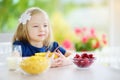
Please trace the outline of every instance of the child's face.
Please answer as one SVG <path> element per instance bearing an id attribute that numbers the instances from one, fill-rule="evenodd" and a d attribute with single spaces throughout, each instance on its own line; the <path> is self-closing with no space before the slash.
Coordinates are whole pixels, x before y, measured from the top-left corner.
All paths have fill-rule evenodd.
<path id="1" fill-rule="evenodd" d="M 30 41 L 38 42 L 42 42 L 47 38 L 49 33 L 48 26 L 48 19 L 44 14 L 40 13 L 33 15 L 32 16 L 30 20 L 27 25 L 29 37 L 30 37 Z"/>

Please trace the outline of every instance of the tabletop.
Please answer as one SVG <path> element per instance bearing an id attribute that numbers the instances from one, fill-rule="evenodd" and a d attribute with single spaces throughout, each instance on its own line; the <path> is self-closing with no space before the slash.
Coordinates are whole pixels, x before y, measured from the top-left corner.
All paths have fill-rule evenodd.
<path id="1" fill-rule="evenodd" d="M 10 71 L 6 68 L 8 67 L 4 65 L 5 66 L 0 66 L 0 80 L 120 80 L 120 70 L 115 69 L 105 66 L 98 64 L 93 64 L 90 68 L 86 69 L 78 69 L 75 65 L 71 64 L 72 65 L 61 67 L 55 68 L 51 68 L 46 72 L 42 74 L 36 75 L 32 75 L 24 74 L 19 71 Z"/>
<path id="2" fill-rule="evenodd" d="M 120 80 L 120 68 L 118 69 L 112 68 L 109 66 L 102 66 L 104 65 L 100 64 L 99 59 L 100 58 L 96 59 L 99 61 L 97 62 L 95 62 L 90 68 L 86 69 L 81 69 L 75 68 L 77 67 L 73 64 L 67 66 L 55 68 L 51 68 L 46 72 L 42 74 L 36 75 L 28 75 L 21 73 L 23 72 L 17 71 L 9 71 L 5 63 L 5 65 L 0 65 L 0 80 Z M 0 55 L 0 61 L 2 62 L 6 61 L 4 60 L 7 55 L 8 57 L 8 53 L 11 53 L 10 52 L 10 47 L 12 46 L 7 46 L 8 48 L 5 47 L 6 48 L 1 47 L 3 48 L 4 51 L 8 52 L 7 53 L 7 54 L 4 54 L 4 56 Z M 4 43 L 5 46 L 9 44 L 11 43 Z M 103 55 L 100 61 L 103 60 L 104 60 L 104 59 Z M 2 42 L 0 45 L 4 45 L 3 44 Z M 109 56 L 106 58 L 110 58 L 110 56 L 106 55 Z M 5 49 L 6 49 L 8 50 L 4 50 Z"/>

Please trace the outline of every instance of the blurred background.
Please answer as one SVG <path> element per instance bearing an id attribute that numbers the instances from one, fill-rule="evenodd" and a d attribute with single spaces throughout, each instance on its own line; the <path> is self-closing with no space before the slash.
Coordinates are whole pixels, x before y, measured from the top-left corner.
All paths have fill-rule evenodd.
<path id="1" fill-rule="evenodd" d="M 119 34 L 119 22 L 118 17 L 120 17 L 118 13 L 120 12 L 119 8 L 117 7 L 120 7 L 118 3 L 120 3 L 120 1 L 118 0 L 0 0 L 0 41 L 4 41 L 3 42 L 7 41 L 11 41 L 11 37 L 15 31 L 17 27 L 18 23 L 18 20 L 20 16 L 27 8 L 34 7 L 39 7 L 47 12 L 50 18 L 50 19 L 53 29 L 54 36 L 55 40 L 62 44 L 65 42 L 63 41 L 67 41 L 67 43 L 76 41 L 75 40 L 75 35 L 74 33 L 76 28 L 86 29 L 90 28 L 94 28 L 98 35 L 99 34 L 103 34 L 107 36 L 106 42 L 107 40 L 107 45 L 118 45 L 118 43 L 120 40 L 117 35 Z M 116 16 L 117 15 L 119 16 Z M 118 23 L 115 23 L 116 22 Z"/>
<path id="2" fill-rule="evenodd" d="M 120 30 L 120 0 L 0 0 L 0 41 L 1 43 L 6 42 L 10 42 L 12 41 L 12 37 L 17 27 L 18 23 L 18 19 L 19 19 L 21 14 L 27 9 L 31 7 L 39 7 L 47 12 L 50 18 L 51 24 L 53 29 L 53 33 L 55 41 L 58 41 L 61 45 L 67 49 L 71 49 L 75 48 L 77 52 L 78 51 L 87 51 L 96 50 L 97 48 L 101 49 L 103 47 L 107 46 L 106 48 L 102 49 L 103 50 L 96 55 L 100 57 L 96 60 L 102 60 L 101 62 L 107 62 L 105 63 L 112 62 L 110 59 L 118 60 L 113 63 L 118 62 L 120 55 L 120 36 L 119 38 Z M 86 40 L 88 40 L 87 44 L 86 41 Z M 120 61 L 119 59 L 119 63 L 120 65 Z M 92 34 L 92 39 L 91 37 Z M 82 33 L 82 37 L 81 35 Z"/>

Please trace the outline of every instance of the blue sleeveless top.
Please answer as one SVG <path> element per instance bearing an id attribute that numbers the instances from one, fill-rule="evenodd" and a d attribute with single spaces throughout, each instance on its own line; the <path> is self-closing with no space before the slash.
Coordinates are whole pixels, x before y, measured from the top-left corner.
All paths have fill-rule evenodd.
<path id="1" fill-rule="evenodd" d="M 21 45 L 22 51 L 22 57 L 26 57 L 31 56 L 36 54 L 34 53 L 43 52 L 47 52 L 48 51 L 53 52 L 57 50 L 61 50 L 60 51 L 63 55 L 67 52 L 66 51 L 64 48 L 60 47 L 58 43 L 56 42 L 51 43 L 51 45 L 49 46 L 44 46 L 40 48 L 33 46 L 31 44 L 24 42 L 18 41 L 16 41 L 12 44 L 15 45 Z"/>

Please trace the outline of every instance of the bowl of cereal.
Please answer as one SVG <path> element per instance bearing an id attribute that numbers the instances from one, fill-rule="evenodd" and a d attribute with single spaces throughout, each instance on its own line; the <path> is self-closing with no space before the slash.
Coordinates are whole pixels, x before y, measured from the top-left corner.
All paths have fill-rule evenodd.
<path id="1" fill-rule="evenodd" d="M 30 74 L 34 74 L 32 75 L 36 74 L 40 74 L 47 71 L 50 67 L 50 60 L 45 57 L 35 56 L 30 56 L 32 57 L 28 57 L 24 59 L 20 62 L 20 68 L 21 68 L 23 72 Z"/>

